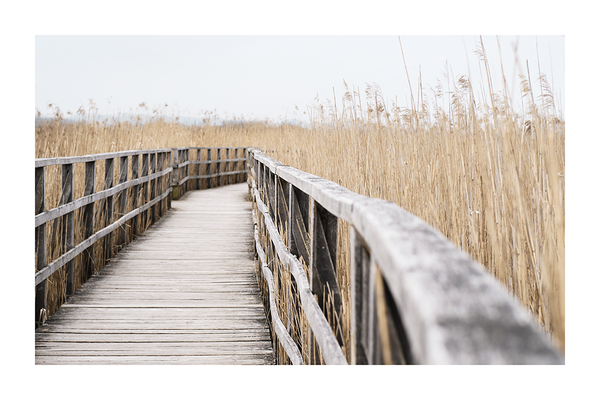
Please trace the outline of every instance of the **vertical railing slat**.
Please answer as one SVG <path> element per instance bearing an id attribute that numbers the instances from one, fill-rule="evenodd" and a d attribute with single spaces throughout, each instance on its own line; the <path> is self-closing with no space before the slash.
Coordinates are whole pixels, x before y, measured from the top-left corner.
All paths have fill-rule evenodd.
<path id="1" fill-rule="evenodd" d="M 60 205 L 68 204 L 74 200 L 74 169 L 73 164 L 62 164 L 62 191 Z M 62 217 L 62 254 L 64 254 L 74 247 L 74 212 L 70 212 Z M 66 295 L 71 296 L 74 292 L 74 261 L 72 260 L 65 265 L 66 291 Z"/>
<path id="2" fill-rule="evenodd" d="M 221 171 L 221 148 L 218 148 L 217 151 L 217 161 L 216 172 L 218 176 L 217 177 L 217 187 L 220 187 L 221 185 L 221 175 L 220 177 Z"/>
<path id="3" fill-rule="evenodd" d="M 157 173 L 163 170 L 163 152 L 157 152 Z M 161 196 L 164 190 L 163 185 L 163 176 L 157 178 L 157 196 Z M 163 215 L 163 209 L 165 204 L 165 200 L 163 198 L 157 205 L 158 219 L 160 219 Z"/>
<path id="4" fill-rule="evenodd" d="M 95 214 L 95 203 L 93 202 L 86 205 L 83 213 L 83 222 L 85 231 L 84 236 L 84 240 L 88 238 L 94 234 Z M 96 165 L 96 161 L 88 161 L 85 166 L 85 181 L 84 196 L 92 195 L 95 191 Z M 90 278 L 95 273 L 95 258 L 94 245 L 83 251 L 83 261 L 84 265 L 83 268 L 85 272 L 86 280 Z"/>
<path id="5" fill-rule="evenodd" d="M 231 166 L 232 162 L 231 161 L 227 161 L 225 164 L 225 168 L 227 173 L 231 172 Z M 226 185 L 229 185 L 231 181 L 231 175 L 226 175 Z M 226 159 L 229 160 L 230 160 L 230 149 L 228 148 L 226 148 Z"/>
<path id="6" fill-rule="evenodd" d="M 128 170 L 129 156 L 121 156 L 120 159 L 120 172 L 118 184 L 126 183 L 128 176 Z M 119 196 L 118 213 L 117 218 L 121 218 L 126 212 L 127 202 L 127 198 L 128 190 L 126 189 L 120 191 Z M 126 224 L 123 224 L 118 231 L 118 236 L 117 243 L 120 248 L 126 244 Z"/>
<path id="7" fill-rule="evenodd" d="M 330 322 L 340 345 L 343 346 L 343 339 L 341 334 L 341 330 L 335 329 L 335 325 L 339 323 L 342 302 L 336 272 L 337 232 L 337 227 L 338 219 L 322 207 L 311 197 L 310 202 L 310 282 L 312 291 L 317 297 L 320 305 Z M 333 301 L 333 310 L 326 310 L 328 301 Z M 331 315 L 330 311 L 335 314 Z"/>
<path id="8" fill-rule="evenodd" d="M 360 365 L 367 364 L 366 353 L 363 345 L 364 329 L 365 322 L 363 310 L 363 273 L 365 262 L 365 251 L 361 240 L 352 224 L 350 227 L 350 264 L 351 286 L 351 364 L 356 365 Z"/>
<path id="9" fill-rule="evenodd" d="M 168 167 L 172 168 L 173 164 L 172 159 L 172 151 L 168 151 L 165 153 L 168 159 L 167 164 Z M 171 209 L 171 204 L 173 197 L 173 193 L 171 190 L 171 192 L 167 197 L 167 209 Z M 170 187 L 171 187 L 173 172 L 171 171 L 168 175 L 167 179 L 168 185 L 165 189 L 166 190 Z"/>
<path id="10" fill-rule="evenodd" d="M 139 178 L 139 154 L 134 154 L 136 155 L 132 155 L 131 168 L 131 179 L 134 180 Z M 138 207 L 140 188 L 140 184 L 132 186 L 132 209 L 137 209 Z M 133 218 L 131 223 L 132 239 L 138 235 L 138 231 L 140 216 L 138 215 Z"/>
<path id="11" fill-rule="evenodd" d="M 196 164 L 196 169 L 195 167 L 196 172 L 195 174 L 196 176 L 200 176 L 201 174 L 201 164 Z M 201 179 L 199 178 L 195 180 L 195 189 L 198 190 L 201 188 Z M 201 160 L 201 148 L 197 149 L 196 161 L 200 162 Z"/>
<path id="12" fill-rule="evenodd" d="M 150 169 L 149 174 L 152 174 L 156 172 L 157 157 L 155 151 L 150 154 Z M 155 178 L 150 181 L 151 185 L 150 186 L 150 201 L 156 198 L 157 186 L 157 178 Z M 157 206 L 155 203 L 151 208 L 151 218 L 150 225 L 154 224 L 157 220 Z"/>
<path id="13" fill-rule="evenodd" d="M 186 192 L 189 190 L 190 190 L 191 183 L 188 178 L 185 184 Z M 186 149 L 185 152 L 185 161 L 189 161 L 190 160 L 189 153 L 189 149 Z M 189 171 L 190 171 L 189 164 L 185 167 L 186 174 L 186 178 L 190 176 Z"/>
<path id="14" fill-rule="evenodd" d="M 37 167 L 35 170 L 35 215 L 46 211 L 46 202 L 45 167 Z M 36 272 L 46 266 L 47 259 L 46 250 L 46 222 L 35 229 Z M 36 327 L 40 324 L 44 322 L 44 314 L 47 307 L 47 281 L 46 279 L 36 286 L 35 295 L 35 319 Z"/>
<path id="15" fill-rule="evenodd" d="M 114 185 L 114 158 L 109 158 L 105 160 L 105 180 L 104 189 L 111 189 Z M 106 200 L 105 207 L 105 226 L 109 226 L 113 220 L 114 209 L 113 202 L 113 196 L 109 196 Z M 111 231 L 105 238 L 104 256 L 105 262 L 112 257 L 112 253 L 113 237 Z"/>
<path id="16" fill-rule="evenodd" d="M 149 156 L 146 152 L 146 154 L 142 154 L 142 172 L 141 177 L 148 176 L 149 166 Z M 145 205 L 148 201 L 148 190 L 149 186 L 147 181 L 142 184 L 142 194 L 141 196 L 143 200 L 139 206 Z M 141 232 L 145 231 L 147 224 L 147 220 L 149 211 L 146 210 L 142 212 L 140 220 L 141 224 L 140 229 Z"/>
<path id="17" fill-rule="evenodd" d="M 173 189 L 173 200 L 177 200 L 180 198 L 179 185 L 179 165 L 178 167 L 179 161 L 179 149 L 173 149 L 172 154 L 173 158 L 172 163 L 173 170 L 172 175 L 172 180 L 171 184 Z"/>
<path id="18" fill-rule="evenodd" d="M 209 147 L 207 150 L 207 154 L 206 175 L 208 175 L 209 176 L 207 179 L 207 188 L 210 189 L 211 187 L 212 178 L 210 176 L 212 174 L 211 150 Z"/>
<path id="19" fill-rule="evenodd" d="M 243 170 L 245 171 L 243 175 L 243 181 L 247 181 L 248 177 L 247 178 L 248 164 L 248 155 L 247 148 L 244 148 L 243 151 L 243 157 L 245 160 L 243 163 Z"/>
<path id="20" fill-rule="evenodd" d="M 238 175 L 237 173 L 233 175 L 233 183 L 238 183 L 239 181 L 239 173 Z M 239 172 L 239 162 L 240 161 L 235 161 L 233 170 L 237 172 L 238 170 Z M 238 148 L 235 148 L 234 153 L 234 158 L 237 160 L 238 158 Z"/>

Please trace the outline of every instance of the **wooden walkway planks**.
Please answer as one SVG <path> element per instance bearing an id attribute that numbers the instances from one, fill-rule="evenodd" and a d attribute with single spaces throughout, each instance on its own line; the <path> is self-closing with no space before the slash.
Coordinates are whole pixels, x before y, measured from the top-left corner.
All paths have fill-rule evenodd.
<path id="1" fill-rule="evenodd" d="M 271 339 L 254 272 L 251 204 L 246 198 L 248 192 L 246 182 L 208 190 L 188 192 L 181 200 L 172 202 L 172 210 L 142 236 L 123 249 L 102 271 L 87 282 L 48 321 L 46 325 L 36 330 L 35 364 L 272 364 Z"/>

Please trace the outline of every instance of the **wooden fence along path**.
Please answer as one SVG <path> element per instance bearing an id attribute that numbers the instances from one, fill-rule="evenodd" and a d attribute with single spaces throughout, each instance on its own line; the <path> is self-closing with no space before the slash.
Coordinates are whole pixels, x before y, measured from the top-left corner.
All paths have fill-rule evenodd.
<path id="1" fill-rule="evenodd" d="M 246 200 L 247 185 L 242 183 L 218 188 L 188 193 L 183 201 L 176 202 L 172 211 L 112 259 L 108 265 L 84 285 L 36 333 L 36 364 L 273 364 L 271 340 L 255 276 L 252 255 L 252 234 L 251 203 Z"/>
<path id="2" fill-rule="evenodd" d="M 355 194 L 325 179 L 285 166 L 256 150 L 241 148 L 180 148 L 102 154 L 89 156 L 36 160 L 36 364 L 146 363 L 278 364 L 564 364 L 564 360 L 520 305 L 485 270 L 430 226 L 392 203 Z M 48 318 L 48 279 L 63 268 L 67 302 Z M 46 211 L 46 167 L 62 165 L 61 197 L 58 207 Z M 85 163 L 83 198 L 74 199 L 74 163 Z M 96 161 L 104 160 L 104 186 L 96 192 Z M 75 291 L 76 282 L 88 280 Z M 119 173 L 114 169 L 115 160 L 119 160 Z"/>

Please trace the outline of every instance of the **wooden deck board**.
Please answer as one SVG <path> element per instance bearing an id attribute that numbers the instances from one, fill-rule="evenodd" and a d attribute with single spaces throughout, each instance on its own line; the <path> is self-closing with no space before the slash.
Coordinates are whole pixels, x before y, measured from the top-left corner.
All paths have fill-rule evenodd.
<path id="1" fill-rule="evenodd" d="M 142 236 L 127 246 L 99 273 L 87 282 L 41 327 L 36 330 L 35 363 L 43 364 L 271 364 L 273 360 L 269 330 L 256 281 L 252 256 L 252 231 L 251 204 L 246 200 L 247 186 L 243 183 L 209 190 L 188 192 L 181 201 L 173 201 L 171 210 Z"/>

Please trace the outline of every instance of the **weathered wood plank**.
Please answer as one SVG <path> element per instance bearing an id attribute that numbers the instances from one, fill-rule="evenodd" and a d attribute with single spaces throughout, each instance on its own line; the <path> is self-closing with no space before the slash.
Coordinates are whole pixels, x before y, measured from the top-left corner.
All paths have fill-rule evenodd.
<path id="1" fill-rule="evenodd" d="M 172 356 L 219 355 L 252 354 L 257 355 L 261 354 L 266 355 L 271 353 L 270 341 L 241 342 L 232 341 L 228 342 L 181 342 L 167 343 L 163 342 L 147 343 L 138 343 L 132 342 L 122 343 L 118 342 L 110 343 L 75 343 L 77 342 L 65 343 L 60 342 L 50 344 L 46 342 L 36 346 L 36 355 L 40 356 L 49 355 L 86 355 L 90 356 L 105 355 L 161 355 Z"/>
<path id="2" fill-rule="evenodd" d="M 253 354 L 251 355 L 232 355 L 228 356 L 216 355 L 188 356 L 97 356 L 92 358 L 87 356 L 35 356 L 35 364 L 70 365 L 113 365 L 117 364 L 128 365 L 154 365 L 158 364 L 171 365 L 257 365 L 272 364 L 272 355 L 257 356 Z"/>
<path id="3" fill-rule="evenodd" d="M 194 343 L 199 342 L 227 342 L 232 341 L 239 342 L 272 341 L 268 331 L 257 331 L 257 333 L 243 333 L 233 330 L 224 332 L 202 333 L 190 333 L 166 333 L 162 331 L 151 333 L 144 331 L 141 333 L 82 333 L 64 332 L 36 333 L 36 345 L 41 346 L 45 343 L 131 343 L 181 342 L 182 343 L 190 342 Z"/>

